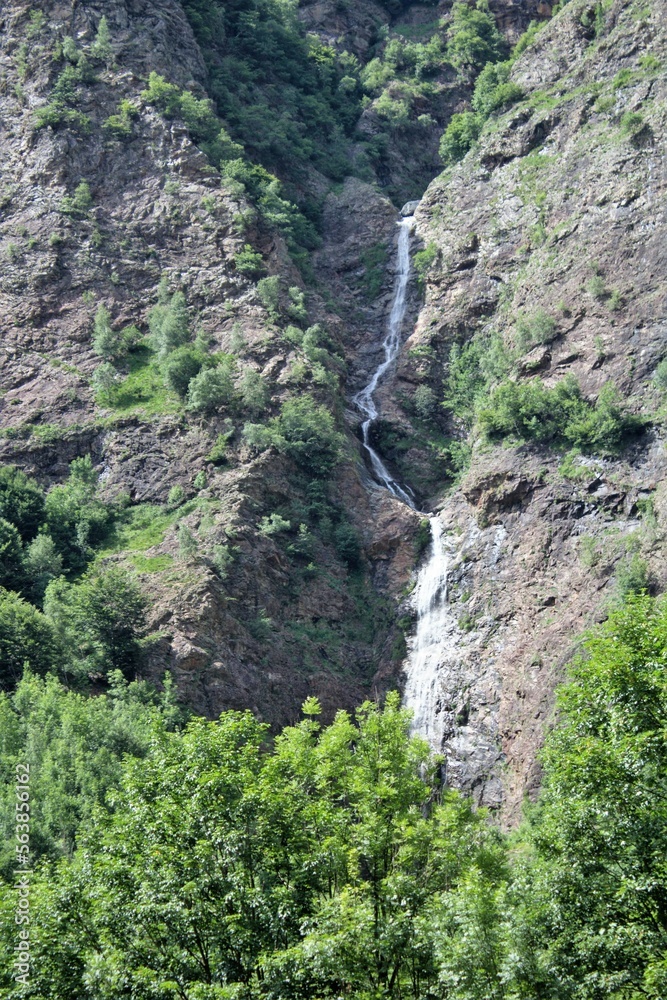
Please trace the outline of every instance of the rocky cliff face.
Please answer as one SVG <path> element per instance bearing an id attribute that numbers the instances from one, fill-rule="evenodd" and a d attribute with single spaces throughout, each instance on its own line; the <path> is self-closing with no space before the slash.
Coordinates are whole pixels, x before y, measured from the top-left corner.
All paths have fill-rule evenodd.
<path id="1" fill-rule="evenodd" d="M 172 669 L 185 698 L 198 710 L 214 715 L 227 706 L 248 706 L 277 723 L 289 720 L 309 691 L 321 695 L 328 711 L 357 702 L 368 689 L 392 622 L 379 593 L 371 607 L 334 551 L 318 544 L 312 555 L 326 572 L 314 579 L 255 527 L 261 516 L 294 497 L 294 479 L 277 456 L 254 460 L 232 443 L 226 467 L 206 460 L 220 432 L 228 429 L 223 418 L 199 419 L 153 390 L 151 370 L 140 363 L 124 399 L 113 409 L 97 404 L 89 380 L 100 359 L 91 351 L 92 318 L 101 303 L 109 309 L 115 327 L 137 324 L 143 331 L 162 274 L 185 292 L 191 316 L 210 339 L 212 351 L 228 349 L 233 327 L 241 325 L 247 364 L 264 373 L 278 401 L 287 390 L 281 378 L 289 366 L 290 345 L 280 343 L 252 284 L 234 269 L 233 256 L 250 239 L 259 244 L 270 264 L 294 282 L 297 276 L 277 233 L 240 232 L 236 220 L 249 207 L 225 186 L 183 128 L 142 103 L 140 93 L 151 70 L 179 86 L 195 87 L 205 76 L 202 58 L 178 3 L 133 4 L 120 2 L 103 6 L 45 4 L 46 18 L 31 31 L 28 4 L 8 4 L 2 11 L 2 254 L 2 461 L 19 464 L 45 484 L 61 480 L 71 459 L 90 452 L 102 476 L 106 497 L 127 493 L 133 505 L 162 505 L 175 485 L 194 498 L 193 476 L 205 470 L 208 484 L 192 513 L 182 518 L 208 549 L 234 541 L 235 563 L 224 582 L 204 561 L 177 562 L 176 524 L 126 550 L 122 538 L 105 560 L 137 568 L 154 605 L 149 626 L 163 635 L 152 655 L 152 675 Z M 76 110 L 90 118 L 85 128 L 35 128 L 35 111 L 49 100 L 58 68 L 51 69 L 55 45 L 69 35 L 82 51 L 92 42 L 102 12 L 108 17 L 114 57 L 80 85 Z M 124 99 L 138 107 L 129 135 L 117 140 L 102 125 Z M 88 185 L 92 203 L 73 213 L 66 205 L 83 179 Z M 395 546 L 411 548 L 402 537 Z"/>
<path id="2" fill-rule="evenodd" d="M 553 708 L 552 694 L 583 630 L 603 615 L 632 564 L 645 566 L 649 585 L 664 590 L 665 462 L 660 394 L 651 378 L 665 352 L 665 173 L 661 139 L 665 126 L 665 35 L 658 7 L 618 1 L 599 10 L 596 31 L 587 4 L 571 3 L 546 26 L 511 71 L 526 99 L 487 125 L 477 149 L 431 184 L 417 213 L 419 235 L 435 256 L 426 278 L 426 298 L 394 385 L 386 390 L 395 402 L 426 382 L 439 394 L 450 370 L 451 348 L 481 334 L 501 333 L 506 343 L 518 345 L 521 321 L 541 316 L 544 328 L 540 343 L 519 348 L 510 377 L 520 382 L 539 375 L 548 387 L 573 374 L 587 399 L 595 400 L 608 382 L 614 383 L 632 411 L 649 417 L 648 431 L 616 458 L 569 457 L 551 447 L 475 444 L 471 466 L 457 487 L 437 500 L 438 477 L 426 484 L 454 542 L 450 598 L 458 629 L 450 661 L 442 670 L 440 708 L 451 772 L 487 804 L 500 805 L 515 817 L 523 797 L 540 782 L 536 753 Z M 446 434 L 461 435 L 462 425 L 455 414 L 440 424 Z M 396 427 L 408 421 L 405 410 L 396 413 Z M 412 448 L 419 463 L 419 430 Z"/>
<path id="3" fill-rule="evenodd" d="M 150 71 L 203 98 L 208 70 L 182 7 L 176 0 L 43 3 L 37 12 L 17 0 L 0 11 L 1 244 L 0 303 L 2 386 L 0 460 L 20 465 L 47 485 L 62 480 L 73 457 L 91 453 L 109 498 L 127 492 L 134 520 L 99 559 L 136 570 L 151 601 L 150 627 L 157 634 L 147 673 L 156 679 L 169 668 L 190 705 L 212 717 L 225 707 L 247 707 L 277 724 L 292 720 L 305 696 L 318 694 L 328 715 L 400 681 L 420 539 L 420 518 L 373 484 L 359 455 L 354 412 L 339 415 L 348 432 L 346 457 L 329 488 L 323 515 L 298 467 L 272 449 L 255 455 L 226 413 L 198 416 L 161 388 L 153 362 L 139 350 L 124 364 L 123 391 L 111 407 L 93 393 L 92 326 L 99 305 L 107 306 L 115 329 L 135 324 L 143 335 L 163 277 L 186 295 L 192 329 L 201 330 L 212 351 L 234 351 L 243 366 L 263 375 L 270 392 L 269 414 L 290 396 L 324 394 L 234 258 L 250 242 L 285 285 L 305 288 L 277 228 L 259 221 L 239 186 L 220 177 L 184 126 L 141 97 Z M 655 413 L 661 399 L 649 380 L 664 351 L 664 32 L 656 5 L 617 1 L 604 11 L 573 0 L 537 36 L 511 70 L 525 97 L 508 112 L 489 121 L 476 149 L 430 184 L 418 211 L 415 249 L 430 248 L 423 289 L 413 286 L 410 315 L 415 324 L 394 377 L 383 384 L 376 444 L 420 495 L 421 507 L 440 510 L 454 552 L 450 591 L 451 659 L 443 669 L 439 708 L 452 781 L 511 816 L 540 779 L 535 755 L 552 708 L 552 692 L 584 626 L 602 615 L 618 570 L 639 551 L 658 587 L 662 582 L 663 456 L 659 421 L 618 459 L 570 458 L 545 448 L 475 446 L 470 468 L 456 486 L 444 441 L 463 440 L 468 428 L 440 408 L 418 418 L 413 401 L 420 385 L 441 400 L 453 346 L 491 329 L 513 342 L 517 316 L 548 315 L 549 338 L 518 358 L 513 378 L 539 373 L 549 386 L 570 371 L 591 400 L 610 379 L 637 410 Z M 327 326 L 331 350 L 346 358 L 335 373 L 337 399 L 350 398 L 374 366 L 391 290 L 397 195 L 419 193 L 438 168 L 437 140 L 451 114 L 467 107 L 471 86 L 446 75 L 438 79 L 431 121 L 395 129 L 380 168 L 333 184 L 314 170 L 298 183 L 321 203 L 322 246 L 311 257 L 316 284 L 308 293 L 309 320 Z M 395 15 L 373 2 L 349 8 L 303 4 L 298 14 L 309 29 L 365 61 L 373 55 L 381 26 L 400 21 L 409 31 L 448 13 L 450 7 L 410 6 Z M 109 23 L 112 53 L 81 76 L 70 109 L 81 118 L 35 127 L 63 69 L 62 39 L 89 54 L 103 13 Z M 546 4 L 497 2 L 491 5 L 508 38 L 516 39 L 531 18 L 550 16 Z M 257 530 L 263 516 L 294 511 L 316 526 L 305 541 Z M 334 543 L 335 526 L 349 521 L 362 542 L 360 559 L 346 562 Z M 182 525 L 198 540 L 199 555 L 184 559 L 176 538 Z M 107 125 L 125 101 L 133 106 L 122 134 Z M 359 135 L 374 134 L 373 108 L 365 110 Z M 177 512 L 165 506 L 175 485 L 184 492 Z M 211 555 L 222 546 L 232 558 L 222 571 Z M 90 199 L 75 203 L 82 180 Z M 222 436 L 226 459 L 214 458 Z"/>

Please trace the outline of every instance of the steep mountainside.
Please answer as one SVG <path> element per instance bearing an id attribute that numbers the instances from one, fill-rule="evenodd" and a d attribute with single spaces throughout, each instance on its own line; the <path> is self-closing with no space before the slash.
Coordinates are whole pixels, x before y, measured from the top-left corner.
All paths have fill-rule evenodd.
<path id="1" fill-rule="evenodd" d="M 435 705 L 451 781 L 511 817 L 540 779 L 535 756 L 552 709 L 552 692 L 584 626 L 601 617 L 617 587 L 664 587 L 661 386 L 653 377 L 665 351 L 664 215 L 665 31 L 657 1 L 569 2 L 553 15 L 547 3 L 494 1 L 497 31 L 480 3 L 482 55 L 457 59 L 452 40 L 461 6 L 381 3 L 225 4 L 163 0 L 28 4 L 14 0 L 0 10 L 0 328 L 0 462 L 19 466 L 47 489 L 65 481 L 71 461 L 90 454 L 114 527 L 93 546 L 86 527 L 74 530 L 80 558 L 66 586 L 116 568 L 135 574 L 150 603 L 142 672 L 157 682 L 168 669 L 189 706 L 212 717 L 227 707 L 247 707 L 275 725 L 291 721 L 308 694 L 321 698 L 326 716 L 399 683 L 414 624 L 411 588 L 429 537 L 422 517 L 373 484 L 361 455 L 352 398 L 377 363 L 394 279 L 395 222 L 403 200 L 420 197 L 413 250 L 419 279 L 411 285 L 405 345 L 396 372 L 383 383 L 373 443 L 427 509 L 440 511 L 451 555 L 446 626 L 452 650 L 440 673 Z M 443 174 L 438 147 L 452 121 L 470 131 Z M 103 682 L 96 654 L 76 648 L 79 679 Z M 484 93 L 474 82 L 487 59 L 506 68 Z M 71 639 L 61 594 L 56 626 Z M 537 18 L 514 53 L 509 48 Z"/>
<path id="2" fill-rule="evenodd" d="M 540 780 L 535 756 L 552 709 L 552 693 L 585 628 L 603 616 L 617 592 L 644 586 L 664 590 L 665 470 L 661 362 L 666 350 L 665 115 L 665 33 L 658 4 L 618 2 L 597 7 L 571 2 L 541 30 L 512 68 L 511 77 L 525 95 L 510 110 L 489 120 L 475 149 L 431 184 L 417 212 L 418 234 L 428 249 L 425 303 L 394 382 L 386 387 L 386 415 L 396 400 L 413 400 L 412 409 L 395 410 L 383 431 L 406 478 L 419 469 L 448 530 L 453 533 L 451 583 L 451 660 L 442 670 L 438 711 L 453 774 L 466 786 L 482 785 L 481 800 L 491 805 L 505 795 L 511 811 Z M 427 386 L 434 400 L 447 399 L 445 413 L 434 405 L 424 417 L 430 433 L 473 443 L 472 463 L 454 491 L 436 500 L 442 482 L 422 450 L 424 424 L 406 431 L 419 386 Z M 576 433 L 549 398 L 545 407 L 529 397 L 530 388 L 562 386 L 575 377 L 585 400 L 598 403 L 597 430 Z M 647 419 L 643 433 L 622 435 L 615 406 Z M 501 397 L 503 383 L 520 389 Z M 613 385 L 617 400 L 604 407 Z"/>

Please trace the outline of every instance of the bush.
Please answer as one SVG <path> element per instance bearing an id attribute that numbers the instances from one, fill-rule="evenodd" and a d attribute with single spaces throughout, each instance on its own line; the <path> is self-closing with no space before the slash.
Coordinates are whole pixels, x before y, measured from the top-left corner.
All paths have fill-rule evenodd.
<path id="1" fill-rule="evenodd" d="M 480 402 L 488 393 L 490 385 L 505 376 L 510 366 L 511 357 L 500 334 L 494 333 L 488 336 L 477 336 L 464 345 L 454 344 L 450 351 L 443 406 L 458 416 L 469 429 L 472 425 Z"/>
<path id="2" fill-rule="evenodd" d="M 275 322 L 279 321 L 280 317 L 280 278 L 276 274 L 262 279 L 258 282 L 257 289 L 260 299 L 269 314 L 270 318 Z"/>
<path id="3" fill-rule="evenodd" d="M 510 436 L 529 441 L 563 444 L 596 454 L 614 454 L 618 452 L 626 438 L 639 432 L 643 426 L 643 420 L 625 412 L 615 387 L 609 384 L 602 389 L 594 407 L 583 398 L 575 377 L 567 376 L 549 390 L 539 379 L 522 382 L 504 382 L 493 391 L 488 406 L 479 411 L 479 427 L 492 439 Z"/>
<path id="4" fill-rule="evenodd" d="M 413 398 L 413 404 L 415 411 L 420 418 L 427 421 L 433 417 L 437 400 L 434 391 L 428 386 L 420 385 L 415 391 Z"/>
<path id="5" fill-rule="evenodd" d="M 597 299 L 603 299 L 607 293 L 606 285 L 603 276 L 596 274 L 586 282 L 586 291 L 592 296 Z"/>
<path id="6" fill-rule="evenodd" d="M 339 457 L 344 438 L 336 431 L 332 415 L 324 406 L 318 405 L 311 396 L 307 395 L 299 399 L 290 399 L 285 402 L 279 416 L 272 419 L 268 426 L 257 424 L 247 424 L 244 428 L 244 438 L 251 447 L 262 449 L 274 446 L 283 453 L 288 455 L 299 465 L 315 476 L 325 476 L 329 474 Z"/>
<path id="7" fill-rule="evenodd" d="M 352 525 L 346 522 L 341 522 L 334 530 L 334 545 L 339 556 L 351 567 L 355 567 L 359 564 L 361 557 L 361 547 L 358 535 L 356 531 Z"/>
<path id="8" fill-rule="evenodd" d="M 623 401 L 614 385 L 608 382 L 601 390 L 594 407 L 588 406 L 573 415 L 566 428 L 566 438 L 574 446 L 593 453 L 602 454 L 614 454 L 619 451 L 627 438 L 638 435 L 643 429 L 647 421 L 642 418 L 625 412 Z"/>
<path id="9" fill-rule="evenodd" d="M 183 560 L 188 561 L 193 559 L 197 556 L 199 549 L 199 543 L 196 537 L 190 529 L 184 524 L 179 524 L 177 534 L 179 550 L 179 555 Z"/>
<path id="10" fill-rule="evenodd" d="M 160 283 L 158 290 L 158 304 L 148 312 L 148 320 L 151 342 L 159 357 L 164 358 L 169 352 L 186 343 L 190 336 L 187 303 L 184 295 L 181 291 L 170 295 L 167 280 L 163 279 Z"/>
<path id="11" fill-rule="evenodd" d="M 341 435 L 336 432 L 333 416 L 324 406 L 316 404 L 312 397 L 307 395 L 300 399 L 290 399 L 283 405 L 280 416 L 274 421 L 277 447 L 315 475 L 325 475 L 329 473 L 338 459 L 343 440 Z"/>
<path id="12" fill-rule="evenodd" d="M 496 62 L 507 53 L 507 45 L 490 12 L 487 0 L 478 0 L 474 7 L 464 2 L 455 2 L 452 8 L 452 23 L 448 33 L 447 56 L 452 63 L 460 72 L 469 77 L 490 62 Z"/>
<path id="13" fill-rule="evenodd" d="M 247 367 L 243 372 L 239 384 L 239 391 L 244 408 L 252 414 L 256 416 L 260 414 L 265 410 L 268 400 L 268 390 L 265 381 L 259 373 L 253 369 Z"/>
<path id="14" fill-rule="evenodd" d="M 89 185 L 85 180 L 82 180 L 76 188 L 73 197 L 65 196 L 61 203 L 61 211 L 65 214 L 76 217 L 85 217 L 88 213 L 93 203 L 92 196 Z"/>
<path id="15" fill-rule="evenodd" d="M 244 249 L 234 255 L 234 261 L 236 270 L 241 274 L 251 277 L 259 277 L 265 273 L 265 266 L 261 254 L 253 250 L 251 245 L 245 244 Z"/>
<path id="16" fill-rule="evenodd" d="M 413 258 L 413 265 L 420 281 L 424 280 L 427 274 L 437 259 L 438 255 L 438 249 L 436 243 L 429 243 L 426 247 L 416 253 Z"/>
<path id="17" fill-rule="evenodd" d="M 103 123 L 103 127 L 113 138 L 122 139 L 129 137 L 132 133 L 132 122 L 139 114 L 139 110 L 137 106 L 127 99 L 123 99 L 119 103 L 116 113 L 109 116 Z"/>
<path id="18" fill-rule="evenodd" d="M 190 382 L 200 373 L 206 357 L 193 347 L 186 345 L 177 348 L 167 355 L 162 364 L 162 371 L 166 385 L 184 399 L 187 395 Z"/>
<path id="19" fill-rule="evenodd" d="M 206 457 L 207 461 L 215 465 L 222 465 L 227 461 L 228 443 L 230 438 L 234 433 L 233 428 L 229 431 L 219 433 L 209 453 Z"/>
<path id="20" fill-rule="evenodd" d="M 656 368 L 653 378 L 654 383 L 661 392 L 667 392 L 667 357 L 660 362 Z"/>
<path id="21" fill-rule="evenodd" d="M 226 579 L 233 564 L 234 560 L 234 554 L 229 545 L 218 545 L 214 546 L 212 557 L 212 564 L 221 580 Z"/>
<path id="22" fill-rule="evenodd" d="M 189 409 L 201 412 L 211 412 L 232 404 L 235 400 L 235 393 L 232 372 L 232 360 L 222 363 L 213 368 L 202 369 L 190 382 L 187 395 L 187 404 Z"/>
<path id="23" fill-rule="evenodd" d="M 553 317 L 541 309 L 531 315 L 521 314 L 517 317 L 515 325 L 516 335 L 516 346 L 521 351 L 525 351 L 532 347 L 549 341 L 554 337 L 556 329 L 556 323 Z"/>
<path id="24" fill-rule="evenodd" d="M 114 361 L 120 359 L 126 352 L 126 346 L 122 334 L 112 329 L 110 319 L 110 311 L 101 303 L 95 314 L 92 346 L 95 353 L 108 361 Z"/>
<path id="25" fill-rule="evenodd" d="M 305 293 L 297 286 L 293 286 L 288 289 L 288 295 L 287 316 L 296 322 L 305 323 L 307 316 L 307 310 L 305 302 Z"/>
<path id="26" fill-rule="evenodd" d="M 147 103 L 154 105 L 167 117 L 181 117 L 188 129 L 194 142 L 198 144 L 216 166 L 220 166 L 223 162 L 236 159 L 242 155 L 244 149 L 232 140 L 215 113 L 211 103 L 208 99 L 199 99 L 189 91 L 182 91 L 176 86 L 167 82 L 162 76 L 153 71 L 149 74 L 149 87 L 141 93 L 141 98 Z"/>
<path id="27" fill-rule="evenodd" d="M 440 141 L 439 154 L 445 165 L 457 162 L 463 158 L 479 137 L 483 124 L 483 120 L 481 116 L 473 112 L 461 112 L 453 115 Z"/>
<path id="28" fill-rule="evenodd" d="M 120 376 L 114 365 L 109 362 L 105 362 L 96 367 L 91 378 L 91 385 L 95 394 L 101 397 L 107 397 L 111 391 L 120 380 Z"/>
<path id="29" fill-rule="evenodd" d="M 167 502 L 167 510 L 174 510 L 186 502 L 186 494 L 184 488 L 179 484 L 177 484 L 169 490 Z"/>
<path id="30" fill-rule="evenodd" d="M 22 470 L 10 465 L 0 466 L 0 516 L 15 526 L 24 541 L 33 539 L 45 518 L 45 502 L 44 493 L 35 481 L 28 478 Z"/>
<path id="31" fill-rule="evenodd" d="M 473 109 L 485 118 L 498 109 L 506 107 L 515 102 L 522 99 L 524 93 L 520 87 L 509 80 L 509 75 L 512 65 L 511 61 L 501 63 L 488 63 L 478 76 L 475 86 L 472 102 Z"/>
<path id="32" fill-rule="evenodd" d="M 277 513 L 273 513 L 270 515 L 264 516 L 258 524 L 258 531 L 263 535 L 270 537 L 276 534 L 290 530 L 291 526 L 291 522 Z"/>
<path id="33" fill-rule="evenodd" d="M 616 573 L 617 592 L 620 599 L 625 600 L 628 596 L 647 593 L 651 590 L 653 582 L 646 562 L 638 553 L 634 553 L 631 558 L 621 563 Z"/>
<path id="34" fill-rule="evenodd" d="M 622 134 L 632 139 L 636 139 L 644 133 L 648 127 L 641 115 L 637 112 L 628 111 L 623 114 L 620 121 L 620 127 Z"/>

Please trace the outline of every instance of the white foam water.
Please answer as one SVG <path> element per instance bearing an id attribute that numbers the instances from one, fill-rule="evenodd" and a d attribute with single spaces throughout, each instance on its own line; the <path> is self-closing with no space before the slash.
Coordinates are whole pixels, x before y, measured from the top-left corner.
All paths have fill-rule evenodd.
<path id="1" fill-rule="evenodd" d="M 406 665 L 405 705 L 413 711 L 413 729 L 439 749 L 443 740 L 443 714 L 439 705 L 439 677 L 442 666 L 454 653 L 458 635 L 455 618 L 447 601 L 447 571 L 450 558 L 441 520 L 435 516 L 429 516 L 431 541 L 428 557 L 419 571 L 415 588 L 416 630 Z M 382 378 L 394 363 L 401 347 L 401 334 L 407 306 L 407 291 L 410 274 L 409 243 L 414 221 L 411 215 L 400 219 L 397 255 L 397 270 L 391 309 L 383 343 L 384 357 L 367 385 L 352 399 L 365 418 L 361 426 L 363 443 L 375 478 L 393 495 L 413 509 L 417 506 L 409 487 L 396 481 L 370 442 L 370 429 L 379 414 L 374 395 Z"/>
<path id="2" fill-rule="evenodd" d="M 407 290 L 410 273 L 409 241 L 414 221 L 412 216 L 400 220 L 397 254 L 397 271 L 391 310 L 387 326 L 387 333 L 383 341 L 384 359 L 377 368 L 368 384 L 353 397 L 353 401 L 365 417 L 361 427 L 363 444 L 370 461 L 372 471 L 376 479 L 396 497 L 414 509 L 414 499 L 408 487 L 401 486 L 391 475 L 377 452 L 370 443 L 370 430 L 372 423 L 378 418 L 378 410 L 374 398 L 379 382 L 395 361 L 401 347 L 401 332 L 407 306 Z"/>

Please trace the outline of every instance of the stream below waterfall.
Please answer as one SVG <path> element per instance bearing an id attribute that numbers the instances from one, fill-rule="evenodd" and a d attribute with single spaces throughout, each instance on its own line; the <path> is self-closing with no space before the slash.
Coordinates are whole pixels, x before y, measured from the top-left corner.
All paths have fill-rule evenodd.
<path id="1" fill-rule="evenodd" d="M 442 725 L 438 710 L 438 679 L 442 664 L 453 651 L 456 640 L 455 620 L 447 600 L 447 574 L 449 558 L 441 520 L 433 514 L 425 514 L 430 521 L 431 541 L 429 555 L 418 573 L 415 590 L 416 630 L 406 665 L 405 705 L 413 711 L 413 729 L 439 750 L 443 739 Z M 410 239 L 415 220 L 411 214 L 398 222 L 397 269 L 386 335 L 383 341 L 384 358 L 376 369 L 367 385 L 353 397 L 353 401 L 364 417 L 361 427 L 363 444 L 374 478 L 394 496 L 414 510 L 417 509 L 414 495 L 407 484 L 400 484 L 391 474 L 370 441 L 371 428 L 379 415 L 374 395 L 382 378 L 395 362 L 402 344 L 401 334 L 407 308 L 407 293 L 410 276 Z"/>

